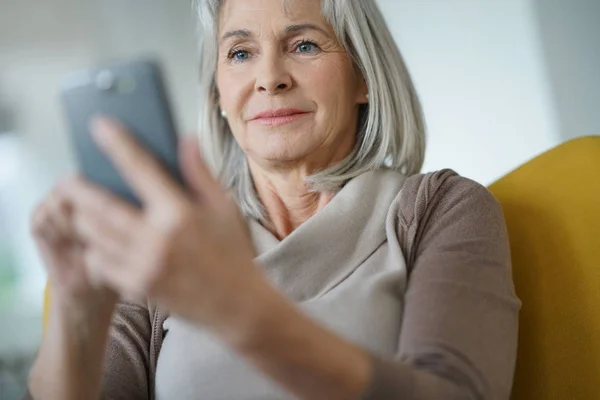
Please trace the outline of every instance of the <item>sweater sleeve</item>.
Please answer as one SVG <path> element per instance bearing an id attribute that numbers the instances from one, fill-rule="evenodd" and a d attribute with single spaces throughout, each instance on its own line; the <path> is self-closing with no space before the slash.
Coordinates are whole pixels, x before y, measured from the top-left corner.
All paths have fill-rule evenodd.
<path id="1" fill-rule="evenodd" d="M 113 322 L 107 349 L 104 373 L 104 380 L 101 399 L 114 400 L 146 400 L 151 398 L 150 387 L 150 373 L 151 368 L 150 353 L 152 326 L 151 316 L 145 303 L 139 302 L 121 302 L 117 308 Z"/>
<path id="2" fill-rule="evenodd" d="M 108 400 L 146 400 L 151 398 L 150 393 L 149 375 L 151 367 L 150 358 L 151 333 L 152 333 L 150 314 L 147 306 L 141 302 L 129 301 L 122 301 L 118 305 L 113 318 L 107 346 L 101 398 Z M 22 400 L 33 400 L 28 390 Z"/>
<path id="3" fill-rule="evenodd" d="M 399 238 L 406 253 L 409 275 L 398 353 L 392 361 L 373 357 L 373 372 L 370 386 L 362 398 L 366 400 L 431 400 L 476 399 L 509 400 L 516 358 L 519 302 L 515 294 L 512 281 L 509 243 L 504 218 L 499 204 L 488 190 L 476 183 L 447 170 L 428 175 L 421 175 L 409 178 L 399 196 Z"/>

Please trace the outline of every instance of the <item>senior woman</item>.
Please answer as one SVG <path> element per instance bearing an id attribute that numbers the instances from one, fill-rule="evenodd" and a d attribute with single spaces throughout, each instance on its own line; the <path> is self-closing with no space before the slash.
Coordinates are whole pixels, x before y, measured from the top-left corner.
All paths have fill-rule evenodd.
<path id="1" fill-rule="evenodd" d="M 203 106 L 201 110 L 201 156 L 196 143 L 184 139 L 180 156 L 187 189 L 178 186 L 116 121 L 97 120 L 94 125 L 95 138 L 144 201 L 140 210 L 78 177 L 59 184 L 33 214 L 32 228 L 49 273 L 53 299 L 46 333 L 31 375 L 28 395 L 36 399 L 403 399 L 509 399 L 515 360 L 519 302 L 513 291 L 506 231 L 499 205 L 483 187 L 448 170 L 419 176 L 424 150 L 424 125 L 419 103 L 403 60 L 373 0 L 201 0 L 198 5 L 201 24 Z"/>

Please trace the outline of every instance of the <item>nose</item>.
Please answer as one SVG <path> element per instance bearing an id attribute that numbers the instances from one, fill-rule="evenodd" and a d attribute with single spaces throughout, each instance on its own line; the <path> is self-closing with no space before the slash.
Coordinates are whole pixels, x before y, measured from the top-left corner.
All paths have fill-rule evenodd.
<path id="1" fill-rule="evenodd" d="M 292 78 L 289 72 L 286 68 L 284 55 L 274 51 L 272 54 L 265 54 L 260 61 L 257 71 L 256 70 L 257 76 L 255 86 L 256 91 L 263 94 L 272 95 L 279 94 L 288 90 L 292 87 Z"/>

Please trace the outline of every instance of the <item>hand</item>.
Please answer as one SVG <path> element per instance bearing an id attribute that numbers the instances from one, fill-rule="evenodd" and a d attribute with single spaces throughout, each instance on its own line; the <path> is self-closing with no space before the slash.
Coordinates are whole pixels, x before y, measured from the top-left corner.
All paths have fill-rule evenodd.
<path id="1" fill-rule="evenodd" d="M 124 201 L 88 183 L 75 182 L 69 187 L 70 197 L 75 206 L 76 230 L 86 243 L 86 253 L 97 273 L 105 283 L 124 295 L 152 297 L 172 312 L 194 321 L 220 330 L 226 319 L 240 314 L 240 308 L 248 304 L 252 291 L 267 284 L 253 262 L 255 251 L 245 222 L 233 200 L 213 177 L 201 159 L 197 143 L 193 140 L 183 139 L 180 151 L 181 168 L 187 187 L 187 191 L 177 184 L 153 158 L 140 147 L 121 125 L 113 121 L 102 119 L 95 124 L 94 137 L 142 201 L 142 209 L 135 209 Z"/>
<path id="2" fill-rule="evenodd" d="M 77 237 L 73 224 L 73 204 L 66 195 L 65 188 L 80 178 L 75 177 L 57 185 L 42 201 L 36 208 L 32 214 L 30 224 L 32 234 L 48 273 L 52 296 L 52 303 L 59 307 L 66 306 L 72 311 L 76 308 L 81 309 L 83 315 L 91 310 L 97 311 L 99 306 L 105 306 L 112 311 L 117 299 L 116 293 L 107 287 L 94 280 L 90 273 L 91 269 L 84 255 L 84 247 L 82 241 Z"/>

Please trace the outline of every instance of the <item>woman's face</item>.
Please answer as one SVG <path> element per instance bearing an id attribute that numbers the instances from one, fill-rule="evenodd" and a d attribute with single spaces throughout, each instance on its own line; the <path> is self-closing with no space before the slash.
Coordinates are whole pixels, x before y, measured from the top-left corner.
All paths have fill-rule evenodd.
<path id="1" fill-rule="evenodd" d="M 293 1 L 284 11 L 282 0 L 225 0 L 219 22 L 219 56 L 217 72 L 217 84 L 220 96 L 220 107 L 226 112 L 228 121 L 235 138 L 252 163 L 261 165 L 294 166 L 301 163 L 309 169 L 317 169 L 344 158 L 354 148 L 359 104 L 366 102 L 367 89 L 361 76 L 355 70 L 350 57 L 338 41 L 331 26 L 322 18 L 320 0 Z"/>

